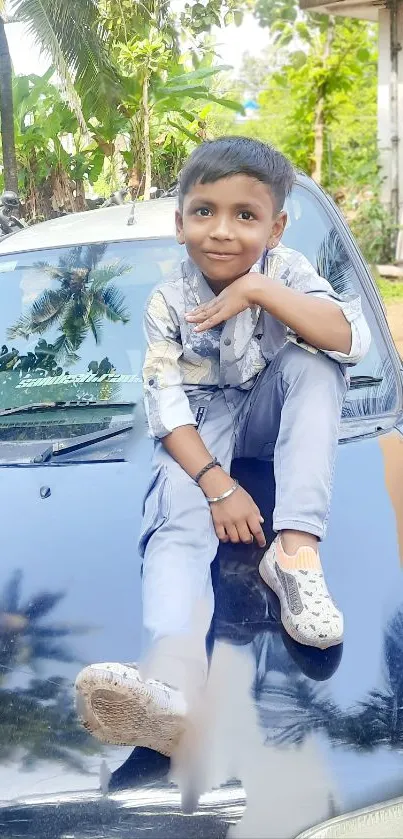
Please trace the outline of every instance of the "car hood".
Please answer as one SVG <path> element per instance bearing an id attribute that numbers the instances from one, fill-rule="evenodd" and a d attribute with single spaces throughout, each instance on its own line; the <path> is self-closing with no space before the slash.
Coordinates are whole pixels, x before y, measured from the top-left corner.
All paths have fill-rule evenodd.
<path id="1" fill-rule="evenodd" d="M 399 708 L 395 724 L 390 709 L 399 683 L 403 592 L 394 491 L 389 475 L 390 459 L 395 464 L 403 454 L 400 435 L 395 432 L 382 440 L 370 439 L 341 446 L 336 477 L 331 530 L 323 552 L 329 583 L 346 614 L 345 650 L 335 649 L 323 655 L 294 646 L 281 630 L 275 604 L 257 576 L 258 550 L 225 545 L 220 556 L 220 576 L 214 571 L 217 600 L 214 629 L 215 642 L 209 681 L 207 730 L 203 729 L 202 746 L 180 777 L 170 776 L 166 760 L 148 751 L 102 747 L 77 724 L 72 702 L 74 677 L 83 665 L 93 661 L 133 661 L 139 657 L 142 645 L 141 612 L 141 563 L 136 546 L 153 442 L 132 436 L 124 460 L 0 469 L 0 504 L 2 511 L 0 621 L 0 835 L 7 837 L 85 837 L 134 835 L 146 827 L 152 836 L 189 835 L 222 837 L 244 812 L 237 836 L 291 836 L 338 813 L 398 795 L 402 764 Z M 234 473 L 253 495 L 269 523 L 274 503 L 274 484 L 271 464 L 238 463 Z M 179 811 L 178 794 L 169 781 L 191 777 L 204 794 L 195 821 Z M 385 649 L 394 664 L 386 670 Z M 237 784 L 217 788 L 233 777 Z"/>

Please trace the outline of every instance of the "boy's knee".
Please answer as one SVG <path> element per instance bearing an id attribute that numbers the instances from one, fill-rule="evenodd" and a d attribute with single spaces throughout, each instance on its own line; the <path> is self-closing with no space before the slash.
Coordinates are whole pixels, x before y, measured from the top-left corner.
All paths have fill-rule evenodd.
<path id="1" fill-rule="evenodd" d="M 311 352 L 302 347 L 289 342 L 284 348 L 281 368 L 285 378 L 290 383 L 297 378 L 312 379 L 316 382 L 334 380 L 339 384 L 342 389 L 346 389 L 346 381 L 340 365 L 322 352 Z"/>

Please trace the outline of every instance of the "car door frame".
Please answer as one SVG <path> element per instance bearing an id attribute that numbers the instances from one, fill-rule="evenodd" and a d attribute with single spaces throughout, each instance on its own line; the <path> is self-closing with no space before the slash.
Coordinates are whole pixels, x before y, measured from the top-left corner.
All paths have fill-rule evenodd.
<path id="1" fill-rule="evenodd" d="M 342 425 L 341 442 L 348 442 L 361 437 L 377 436 L 383 433 L 387 433 L 395 427 L 399 428 L 403 421 L 403 364 L 393 340 L 387 320 L 385 307 L 368 265 L 361 253 L 358 245 L 341 211 L 329 195 L 308 176 L 299 173 L 296 183 L 308 192 L 318 203 L 339 234 L 360 284 L 362 293 L 366 298 L 370 306 L 372 314 L 385 344 L 395 377 L 397 394 L 397 407 L 392 411 L 351 418 L 343 418 Z M 343 434 L 343 429 L 347 430 L 347 435 Z"/>

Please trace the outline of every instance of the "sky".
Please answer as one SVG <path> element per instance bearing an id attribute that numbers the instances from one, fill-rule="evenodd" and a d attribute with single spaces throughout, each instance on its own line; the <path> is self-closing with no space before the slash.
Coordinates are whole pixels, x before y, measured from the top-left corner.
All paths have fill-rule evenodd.
<path id="1" fill-rule="evenodd" d="M 258 55 L 268 43 L 268 31 L 259 27 L 252 15 L 246 15 L 242 27 L 229 26 L 215 32 L 217 40 L 217 51 L 223 62 L 238 69 L 241 64 L 243 55 L 249 46 L 253 44 L 253 53 Z M 27 74 L 31 73 L 42 74 L 46 71 L 50 63 L 48 58 L 40 53 L 22 24 L 9 24 L 6 28 L 10 51 L 14 69 L 17 74 Z"/>

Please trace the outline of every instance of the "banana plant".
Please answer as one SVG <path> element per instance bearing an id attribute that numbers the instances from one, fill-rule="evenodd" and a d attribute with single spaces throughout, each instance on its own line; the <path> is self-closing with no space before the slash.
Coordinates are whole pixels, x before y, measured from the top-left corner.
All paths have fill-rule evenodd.
<path id="1" fill-rule="evenodd" d="M 214 58 L 195 31 L 191 31 L 192 23 L 188 16 L 184 30 L 184 19 L 176 17 L 168 0 L 144 0 L 140 3 L 134 3 L 130 0 L 100 0 L 100 9 L 103 26 L 108 33 L 111 56 L 120 73 L 123 90 L 119 111 L 128 121 L 129 149 L 123 155 L 130 171 L 129 184 L 134 194 L 143 193 L 144 199 L 149 197 L 151 180 L 156 171 L 155 158 L 162 159 L 161 148 L 177 169 L 187 152 L 186 144 L 201 142 L 202 134 L 200 127 L 200 109 L 217 100 L 214 96 L 215 79 L 223 68 L 212 66 Z M 189 36 L 192 47 L 189 55 L 180 55 L 180 32 Z M 220 99 L 219 104 L 241 111 L 239 104 Z M 213 7 L 226 6 L 226 0 L 210 0 L 209 11 Z"/>
<path id="2" fill-rule="evenodd" d="M 243 110 L 239 103 L 214 96 L 214 81 L 222 71 L 230 69 L 224 66 L 209 66 L 187 71 L 180 59 L 174 58 L 165 44 L 163 36 L 154 29 L 150 29 L 148 37 L 140 41 L 136 39 L 120 47 L 118 64 L 121 68 L 125 95 L 123 107 L 130 120 L 131 134 L 131 151 L 124 156 L 138 171 L 139 186 L 142 180 L 140 172 L 143 172 L 143 199 L 149 199 L 152 174 L 152 147 L 159 137 L 173 133 L 183 140 L 187 139 L 194 143 L 200 142 L 203 137 L 199 129 L 201 108 L 208 103 L 217 103 L 238 112 Z"/>
<path id="3" fill-rule="evenodd" d="M 82 106 L 82 98 L 86 98 L 99 111 L 118 99 L 120 90 L 118 74 L 108 54 L 107 35 L 101 24 L 97 0 L 80 0 L 74 4 L 69 0 L 9 0 L 7 7 L 8 18 L 5 17 L 5 0 L 0 0 L 0 104 L 1 132 L 5 187 L 18 192 L 18 173 L 15 146 L 12 85 L 12 66 L 4 23 L 16 21 L 24 23 L 35 43 L 50 56 L 60 81 L 64 98 L 77 118 L 82 130 L 87 131 Z"/>

